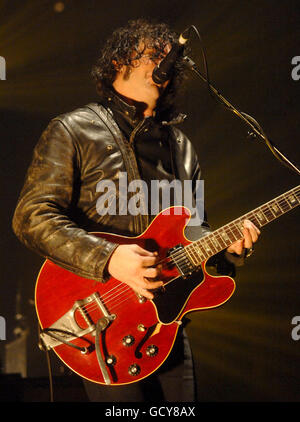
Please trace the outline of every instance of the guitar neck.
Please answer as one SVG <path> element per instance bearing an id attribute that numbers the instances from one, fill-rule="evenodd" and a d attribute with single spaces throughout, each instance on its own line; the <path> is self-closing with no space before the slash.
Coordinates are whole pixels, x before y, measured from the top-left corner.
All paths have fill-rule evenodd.
<path id="1" fill-rule="evenodd" d="M 256 227 L 260 228 L 296 207 L 300 204 L 300 185 L 294 188 L 259 207 L 216 230 L 198 240 L 193 242 L 187 246 L 185 248 L 187 254 L 195 266 L 200 265 L 201 263 L 217 253 L 225 249 L 234 242 L 242 238 L 243 238 L 243 223 L 246 218 L 256 225 Z"/>

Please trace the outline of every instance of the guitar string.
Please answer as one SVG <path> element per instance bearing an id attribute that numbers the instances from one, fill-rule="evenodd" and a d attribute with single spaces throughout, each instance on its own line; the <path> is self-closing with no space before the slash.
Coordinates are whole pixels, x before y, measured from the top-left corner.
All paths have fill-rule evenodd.
<path id="1" fill-rule="evenodd" d="M 105 306 L 112 306 L 112 302 L 119 299 L 118 296 L 123 295 L 128 291 L 133 292 L 136 296 L 136 294 L 132 288 L 124 283 L 121 283 L 122 287 L 118 289 L 115 293 L 111 293 L 107 298 L 107 294 L 105 294 L 100 298 Z M 94 300 L 88 304 L 83 306 L 85 309 L 90 312 L 98 308 L 99 310 L 99 306 L 97 304 L 96 300 Z M 119 285 L 115 286 L 114 290 L 115 288 L 121 286 Z M 105 301 L 104 299 L 105 296 Z"/>
<path id="2" fill-rule="evenodd" d="M 110 312 L 118 307 L 120 307 L 118 306 L 132 297 L 136 296 L 135 292 L 132 289 L 128 288 L 127 291 L 129 291 L 129 295 L 125 296 L 124 295 L 118 298 L 115 297 L 114 300 L 115 302 L 111 304 L 108 310 Z M 85 308 L 84 311 L 84 312 L 89 314 L 97 310 L 101 312 L 102 312 L 96 302 L 95 305 L 96 306 L 89 308 L 87 313 L 86 310 Z M 107 303 L 102 302 L 106 305 L 107 307 Z"/>
<path id="3" fill-rule="evenodd" d="M 114 288 L 107 292 L 102 296 L 102 300 L 108 293 L 110 298 L 113 294 L 113 298 L 109 300 L 104 304 L 106 304 L 114 300 L 123 293 L 123 294 L 129 290 L 130 290 L 134 293 L 132 289 L 128 285 L 128 288 L 119 289 L 117 292 L 119 294 L 115 295 L 111 292 L 124 283 L 120 283 L 120 284 L 114 287 Z M 168 260 L 168 263 L 175 260 L 174 257 L 180 257 L 180 259 L 185 259 L 186 255 L 184 250 L 179 250 L 167 257 L 158 262 L 156 265 L 158 265 Z M 271 213 L 272 219 L 277 217 L 276 215 L 274 216 L 272 212 L 269 208 L 269 204 L 265 204 L 259 209 L 263 209 L 264 214 L 267 212 Z M 241 218 L 236 220 L 236 224 L 233 222 L 226 225 L 233 234 L 232 229 L 230 225 L 236 226 L 237 222 L 243 220 L 243 216 Z M 250 218 L 254 216 L 256 217 L 256 213 L 253 211 L 247 214 Z M 286 204 L 287 199 L 283 198 L 279 200 L 281 201 L 281 205 Z M 89 304 L 84 307 L 91 312 L 93 310 L 89 305 L 93 304 Z M 269 201 L 271 206 L 271 202 L 275 202 L 279 203 L 279 201 L 273 201 Z M 190 246 L 193 246 L 193 242 L 186 247 Z M 97 303 L 95 305 L 94 309 L 97 309 Z M 269 222 L 267 216 L 266 218 L 267 222 Z M 282 209 L 284 207 L 279 207 Z M 207 241 L 211 239 L 206 239 Z"/>
<path id="4" fill-rule="evenodd" d="M 120 308 L 120 305 L 128 300 L 133 297 L 137 297 L 136 296 L 135 292 L 131 289 L 129 290 L 131 290 L 129 295 L 120 297 L 119 299 L 123 299 L 121 301 L 117 302 L 110 306 L 109 310 L 110 312 L 118 308 Z M 100 310 L 98 306 L 91 311 L 95 311 L 97 308 L 98 312 Z"/>
<path id="5" fill-rule="evenodd" d="M 102 302 L 105 306 L 106 305 L 123 293 L 127 291 L 132 290 L 129 286 L 124 283 L 120 283 L 119 285 L 114 287 L 111 291 L 117 289 L 114 293 L 112 293 L 107 297 L 106 297 L 104 301 L 104 296 L 108 296 L 107 295 L 108 292 L 99 298 Z M 99 306 L 96 299 L 94 299 L 89 303 L 83 306 L 84 310 L 91 311 L 95 309 L 99 308 Z"/>
<path id="6" fill-rule="evenodd" d="M 123 295 L 119 294 L 118 297 L 114 297 L 109 307 L 108 308 L 107 303 L 103 302 L 103 303 L 107 308 L 107 310 L 111 313 L 112 310 L 117 308 L 119 305 L 120 304 L 132 297 L 136 296 L 135 292 L 131 289 L 128 289 L 125 291 L 129 293 L 125 296 L 123 293 Z M 101 312 L 102 312 L 100 308 L 97 305 L 90 309 L 89 308 L 88 313 L 89 313 L 93 312 L 97 310 Z"/>
<path id="7" fill-rule="evenodd" d="M 121 304 L 126 301 L 132 298 L 136 297 L 136 295 L 134 291 L 132 289 L 129 293 L 129 295 L 120 297 L 119 300 L 119 302 L 117 302 L 110 306 L 109 310 L 110 312 L 120 307 Z M 123 300 L 120 301 L 120 299 L 121 299 Z"/>

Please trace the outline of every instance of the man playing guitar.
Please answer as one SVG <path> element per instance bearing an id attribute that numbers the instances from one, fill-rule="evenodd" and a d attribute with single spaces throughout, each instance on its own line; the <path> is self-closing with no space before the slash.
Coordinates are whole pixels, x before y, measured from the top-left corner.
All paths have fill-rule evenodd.
<path id="1" fill-rule="evenodd" d="M 152 80 L 153 70 L 167 55 L 179 37 L 164 24 L 154 24 L 139 19 L 115 31 L 107 41 L 92 72 L 100 99 L 96 102 L 57 117 L 51 121 L 38 142 L 14 216 L 13 227 L 16 234 L 24 244 L 63 269 L 85 279 L 105 284 L 111 277 L 130 287 L 138 297 L 150 301 L 155 298 L 156 292 L 164 288 L 165 280 L 161 276 L 160 257 L 156 249 L 134 242 L 115 243 L 114 238 L 97 237 L 94 232 L 105 232 L 128 237 L 138 236 L 145 231 L 155 216 L 151 216 L 148 212 L 129 214 L 117 209 L 115 213 L 98 213 L 96 205 L 100 196 L 97 185 L 102 180 L 116 181 L 120 172 L 126 173 L 129 182 L 142 179 L 150 189 L 152 180 L 190 180 L 194 183 L 200 179 L 200 169 L 196 154 L 190 141 L 175 125 L 178 121 L 176 111 L 178 87 L 182 84 L 185 68 L 179 57 L 170 79 L 159 85 Z M 94 382 L 87 376 L 82 376 L 91 401 L 144 401 L 148 400 L 191 401 L 195 399 L 195 384 L 190 347 L 182 324 L 167 359 L 157 370 L 137 382 L 126 382 L 115 385 L 105 385 L 104 379 Z M 233 275 L 235 265 L 240 265 L 259 237 L 260 231 L 249 219 L 245 219 L 241 230 L 242 236 L 214 255 L 207 264 L 215 266 L 220 273 Z M 211 231 L 205 219 L 195 230 L 199 239 Z M 142 369 L 131 365 L 131 377 Z M 115 199 L 108 196 L 108 203 L 113 204 Z M 122 193 L 120 189 L 114 192 L 118 198 Z M 133 339 L 128 335 L 128 345 Z M 144 330 L 141 323 L 138 330 Z"/>

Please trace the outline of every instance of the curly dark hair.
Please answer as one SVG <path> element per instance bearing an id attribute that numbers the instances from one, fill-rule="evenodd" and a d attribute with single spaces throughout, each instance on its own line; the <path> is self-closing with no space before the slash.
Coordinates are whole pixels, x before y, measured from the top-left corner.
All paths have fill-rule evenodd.
<path id="1" fill-rule="evenodd" d="M 133 52 L 135 60 L 139 59 L 147 48 L 153 49 L 158 57 L 163 54 L 166 46 L 178 42 L 178 34 L 170 29 L 166 23 L 158 23 L 143 19 L 130 20 L 127 25 L 114 31 L 103 47 L 96 63 L 93 67 L 91 74 L 96 84 L 96 89 L 101 98 L 106 98 L 118 71 L 119 67 L 123 65 L 132 66 Z M 177 60 L 172 77 L 167 87 L 157 103 L 157 115 L 161 120 L 173 118 L 177 112 L 175 104 L 178 102 L 180 88 L 185 77 L 185 68 L 183 60 Z M 141 41 L 144 48 L 141 52 Z"/>

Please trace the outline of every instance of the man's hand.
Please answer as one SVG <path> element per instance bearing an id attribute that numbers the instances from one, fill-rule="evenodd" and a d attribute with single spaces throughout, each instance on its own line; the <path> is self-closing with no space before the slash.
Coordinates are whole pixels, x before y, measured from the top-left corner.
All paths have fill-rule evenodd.
<path id="1" fill-rule="evenodd" d="M 260 234 L 260 230 L 249 220 L 244 220 L 244 225 L 243 232 L 244 238 L 235 242 L 227 248 L 227 252 L 232 253 L 236 253 L 237 255 L 241 255 L 244 249 L 251 249 L 254 243 L 257 241 Z"/>
<path id="2" fill-rule="evenodd" d="M 158 276 L 159 272 L 157 268 L 153 268 L 156 262 L 157 258 L 156 254 L 148 251 L 135 244 L 130 245 L 120 245 L 116 248 L 111 257 L 108 264 L 108 271 L 111 276 L 126 284 L 139 294 L 149 299 L 153 299 L 154 295 L 148 290 L 160 288 L 163 284 L 163 281 L 149 281 L 148 278 L 154 278 Z"/>

